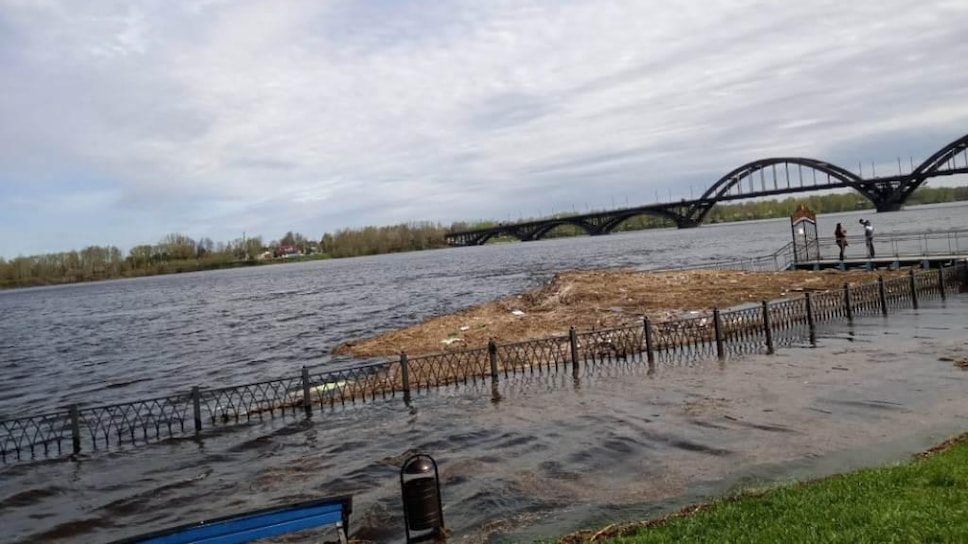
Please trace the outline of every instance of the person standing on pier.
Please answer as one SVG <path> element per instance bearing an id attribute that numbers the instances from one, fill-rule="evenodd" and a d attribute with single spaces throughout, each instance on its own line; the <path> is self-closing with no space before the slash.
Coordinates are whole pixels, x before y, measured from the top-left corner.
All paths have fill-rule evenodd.
<path id="1" fill-rule="evenodd" d="M 848 246 L 846 229 L 844 229 L 841 223 L 837 223 L 835 231 L 835 235 L 836 243 L 839 248 L 839 260 L 842 261 L 844 260 L 844 252 L 846 247 Z"/>
<path id="2" fill-rule="evenodd" d="M 873 234 L 874 230 L 872 225 L 870 221 L 865 219 L 861 219 L 860 224 L 864 225 L 865 233 L 865 240 L 868 252 L 868 259 L 875 259 L 875 253 L 873 241 Z"/>

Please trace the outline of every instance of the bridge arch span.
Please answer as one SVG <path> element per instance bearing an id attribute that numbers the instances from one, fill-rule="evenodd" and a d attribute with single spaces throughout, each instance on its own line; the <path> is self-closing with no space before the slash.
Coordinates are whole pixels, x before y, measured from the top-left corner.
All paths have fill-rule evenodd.
<path id="1" fill-rule="evenodd" d="M 538 240 L 543 238 L 551 231 L 560 226 L 567 225 L 575 226 L 580 228 L 590 235 L 598 234 L 599 230 L 594 226 L 582 220 L 575 220 L 564 218 L 562 219 L 550 221 L 542 225 L 532 232 L 530 236 L 527 240 Z"/>
<path id="2" fill-rule="evenodd" d="M 862 189 L 863 180 L 858 175 L 830 163 L 814 159 L 798 157 L 780 157 L 757 160 L 743 165 L 733 170 L 722 177 L 716 182 L 701 196 L 699 200 L 719 200 L 731 189 L 739 183 L 757 173 L 775 165 L 790 164 L 802 166 L 828 175 L 858 190 Z"/>
<path id="3" fill-rule="evenodd" d="M 776 157 L 753 161 L 738 167 L 721 177 L 696 201 L 689 215 L 697 224 L 702 223 L 715 204 L 727 198 L 731 190 L 736 188 L 741 191 L 743 182 L 748 180 L 752 183 L 754 174 L 761 173 L 761 190 L 752 189 L 749 197 L 762 196 L 755 193 L 770 193 L 770 189 L 766 187 L 763 172 L 769 168 L 774 171 L 771 177 L 775 191 L 779 191 L 777 175 L 775 171 L 776 166 L 783 165 L 789 177 L 789 166 L 793 165 L 800 169 L 804 168 L 823 174 L 856 190 L 872 201 L 877 200 L 865 185 L 863 179 L 856 174 L 834 164 L 815 159 L 800 157 Z M 810 184 L 822 189 L 822 183 Z M 791 181 L 787 176 L 787 185 Z"/>
<path id="4" fill-rule="evenodd" d="M 912 170 L 911 174 L 886 187 L 880 202 L 876 202 L 879 211 L 891 211 L 899 209 L 915 190 L 922 186 L 929 178 L 940 175 L 948 175 L 956 173 L 963 173 L 968 166 L 968 133 L 944 146 Z M 957 157 L 962 154 L 966 154 L 965 161 L 965 167 L 959 167 Z"/>
<path id="5" fill-rule="evenodd" d="M 500 232 L 502 233 L 494 232 L 489 232 L 484 234 L 480 238 L 475 239 L 473 245 L 484 245 L 492 238 L 497 235 L 502 234 L 509 234 L 513 236 L 513 234 L 509 232 Z"/>
<path id="6" fill-rule="evenodd" d="M 918 178 L 918 184 L 922 183 L 928 176 L 926 175 L 936 172 L 950 160 L 956 156 L 968 150 L 968 133 L 960 138 L 950 143 L 938 151 L 913 170 L 912 174 Z"/>
<path id="7" fill-rule="evenodd" d="M 676 226 L 683 227 L 690 227 L 695 226 L 687 219 L 682 216 L 666 210 L 643 210 L 617 216 L 606 221 L 600 228 L 600 233 L 605 234 L 613 232 L 619 226 L 626 221 L 632 218 L 643 215 L 658 217 L 672 221 Z"/>

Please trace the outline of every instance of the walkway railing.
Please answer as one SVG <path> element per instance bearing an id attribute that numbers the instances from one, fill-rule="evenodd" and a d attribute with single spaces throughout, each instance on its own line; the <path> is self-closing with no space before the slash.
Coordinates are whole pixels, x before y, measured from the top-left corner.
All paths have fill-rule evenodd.
<path id="1" fill-rule="evenodd" d="M 943 256 L 968 256 L 968 229 L 961 229 L 938 232 L 905 232 L 881 234 L 874 233 L 873 243 L 876 258 L 927 258 Z M 818 239 L 818 246 L 811 245 L 805 259 L 801 255 L 800 261 L 826 260 L 831 261 L 839 260 L 839 248 L 834 237 L 823 237 Z M 857 236 L 847 236 L 848 245 L 845 251 L 845 260 L 865 260 L 869 256 L 864 235 Z"/>
<path id="2" fill-rule="evenodd" d="M 490 382 L 491 386 L 520 374 L 567 373 L 579 378 L 581 369 L 614 361 L 643 361 L 653 371 L 656 365 L 761 352 L 771 353 L 778 347 L 814 338 L 817 323 L 888 313 L 905 308 L 917 308 L 921 301 L 945 298 L 967 279 L 968 271 L 963 261 L 954 266 L 933 270 L 911 271 L 909 275 L 726 310 L 715 310 L 696 317 L 657 322 L 645 318 L 641 323 L 615 328 L 587 331 L 570 330 L 568 334 L 508 344 L 489 343 L 486 348 L 452 351 L 409 358 L 404 354 L 393 360 L 335 370 L 303 367 L 300 374 L 257 383 L 211 389 L 196 387 L 182 393 L 145 400 L 92 407 L 73 406 L 41 415 L 0 420 L 0 460 L 4 462 L 73 455 L 199 435 L 218 428 L 281 417 L 302 418 L 328 407 L 401 397 L 408 404 L 413 394 L 442 386 Z"/>
<path id="3" fill-rule="evenodd" d="M 780 271 L 789 269 L 795 261 L 794 256 L 793 243 L 790 242 L 773 253 L 755 257 L 707 262 L 677 267 L 657 269 L 650 271 L 687 270 L 738 270 L 756 272 L 765 272 Z"/>
<path id="4" fill-rule="evenodd" d="M 874 238 L 875 257 L 908 259 L 940 257 L 960 257 L 968 256 L 968 229 L 933 232 L 905 232 L 876 234 Z M 839 248 L 834 237 L 824 237 L 811 241 L 805 245 L 798 245 L 795 253 L 793 242 L 789 243 L 773 253 L 756 257 L 701 263 L 679 267 L 665 268 L 660 270 L 693 270 L 704 269 L 715 270 L 780 271 L 789 269 L 798 262 L 833 261 L 839 260 Z M 846 261 L 865 261 L 869 257 L 864 235 L 847 237 L 848 243 L 844 256 Z"/>

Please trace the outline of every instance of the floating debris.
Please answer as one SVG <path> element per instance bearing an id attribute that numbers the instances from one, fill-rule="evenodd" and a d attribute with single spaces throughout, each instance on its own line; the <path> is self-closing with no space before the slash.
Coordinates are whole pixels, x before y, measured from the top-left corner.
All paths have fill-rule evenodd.
<path id="1" fill-rule="evenodd" d="M 417 325 L 363 339 L 355 339 L 336 348 L 336 353 L 358 356 L 396 356 L 401 350 L 412 356 L 442 350 L 441 338 L 460 335 L 462 342 L 449 348 L 484 347 L 492 337 L 499 344 L 564 335 L 573 326 L 577 331 L 642 325 L 642 316 L 648 316 L 660 332 L 678 332 L 672 325 L 658 329 L 658 324 L 676 318 L 696 318 L 688 326 L 706 331 L 712 336 L 711 308 L 726 310 L 739 305 L 775 299 L 784 292 L 800 296 L 802 292 L 841 288 L 847 279 L 857 282 L 875 281 L 880 273 L 887 279 L 908 273 L 905 271 L 852 272 L 828 271 L 794 271 L 771 273 L 702 270 L 667 272 L 644 272 L 626 269 L 562 272 L 545 285 L 529 291 L 467 308 L 453 314 L 431 318 Z"/>
<path id="2" fill-rule="evenodd" d="M 344 380 L 339 381 L 331 382 L 324 383 L 310 388 L 310 393 L 320 394 L 332 392 L 346 385 L 348 382 Z"/>

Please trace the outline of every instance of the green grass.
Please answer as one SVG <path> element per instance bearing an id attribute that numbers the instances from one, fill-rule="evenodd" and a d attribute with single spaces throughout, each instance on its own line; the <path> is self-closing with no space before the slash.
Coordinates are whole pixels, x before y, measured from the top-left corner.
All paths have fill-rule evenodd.
<path id="1" fill-rule="evenodd" d="M 607 540 L 612 543 L 717 542 L 922 542 L 968 542 L 968 443 L 963 436 L 958 444 L 938 454 L 902 465 L 873 469 L 801 484 L 781 487 L 758 493 L 748 492 L 737 497 L 716 502 L 694 514 L 671 518 L 650 528 L 641 528 L 631 535 Z"/>

